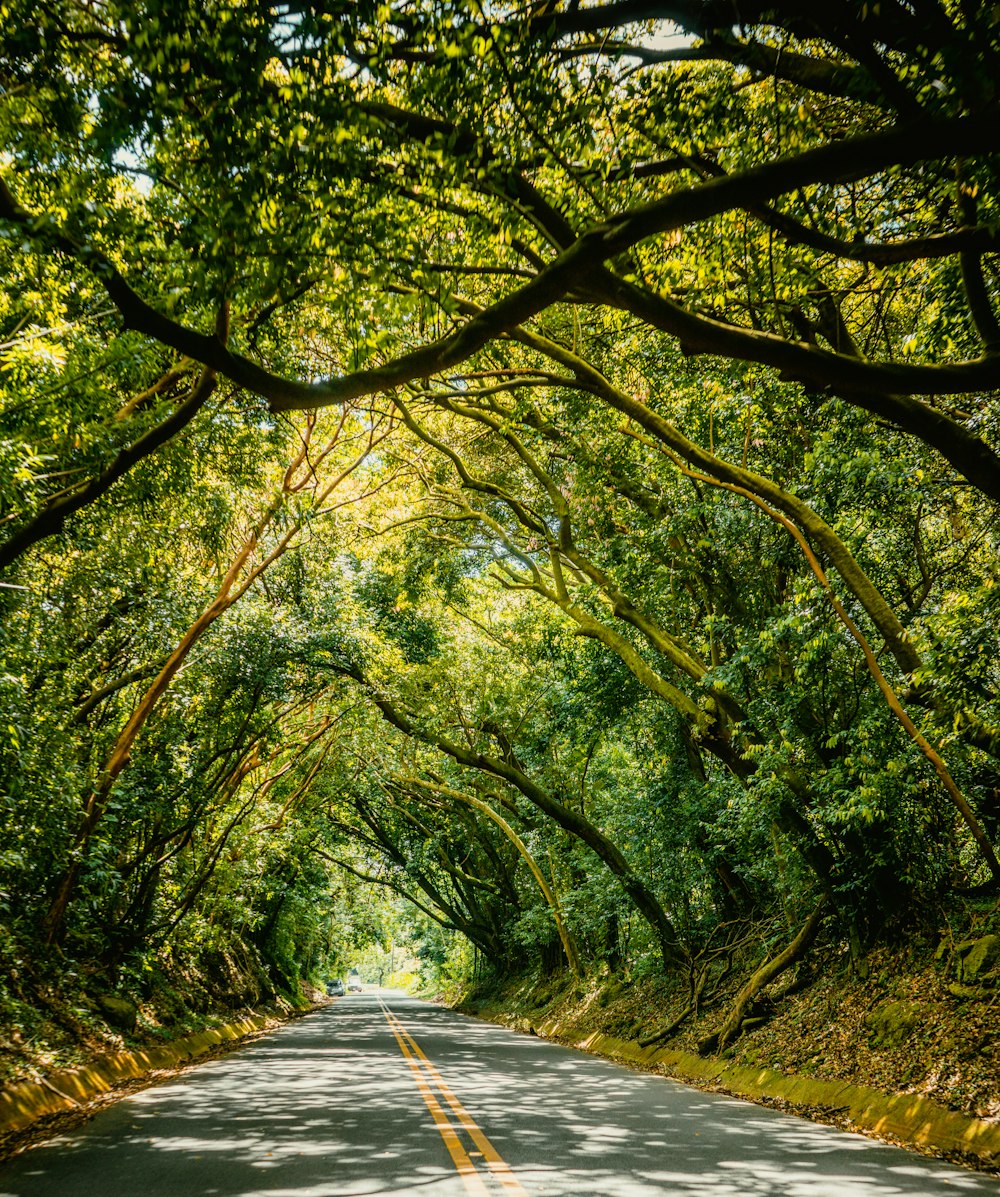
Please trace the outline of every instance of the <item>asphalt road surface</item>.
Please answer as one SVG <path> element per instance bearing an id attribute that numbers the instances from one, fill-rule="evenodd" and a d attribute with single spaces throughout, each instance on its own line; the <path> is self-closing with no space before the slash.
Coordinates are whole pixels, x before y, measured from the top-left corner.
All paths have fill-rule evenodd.
<path id="1" fill-rule="evenodd" d="M 110 1106 L 81 1128 L 0 1166 L 0 1197 L 333 1197 L 364 1194 L 415 1197 L 517 1197 L 567 1194 L 618 1197 L 931 1197 L 948 1193 L 1000 1197 L 1000 1181 L 734 1099 L 697 1090 L 452 1013 L 390 991 L 352 994 L 249 1045 Z"/>

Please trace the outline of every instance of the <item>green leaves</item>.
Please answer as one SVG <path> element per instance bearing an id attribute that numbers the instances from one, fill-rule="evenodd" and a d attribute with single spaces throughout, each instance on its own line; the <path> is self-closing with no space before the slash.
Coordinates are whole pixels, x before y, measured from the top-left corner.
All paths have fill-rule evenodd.
<path id="1" fill-rule="evenodd" d="M 102 952 L 118 926 L 117 952 L 219 951 L 235 935 L 291 983 L 321 957 L 307 944 L 326 933 L 331 958 L 375 934 L 343 895 L 315 913 L 344 875 L 321 851 L 411 899 L 513 968 L 548 951 L 552 928 L 530 880 L 495 829 L 392 780 L 392 773 L 487 794 L 517 825 L 564 895 L 567 917 L 593 961 L 632 902 L 587 849 L 504 781 L 427 745 L 436 738 L 517 766 L 604 834 L 693 946 L 733 912 L 720 861 L 764 910 L 833 888 L 842 920 L 878 918 L 880 887 L 922 894 L 976 869 L 965 833 L 940 803 L 936 779 L 899 729 L 787 527 L 753 502 L 766 494 L 803 532 L 923 733 L 946 752 L 974 807 L 989 811 L 999 738 L 995 519 L 959 473 L 972 454 L 986 477 L 998 430 L 996 394 L 975 382 L 902 401 L 869 386 L 869 365 L 941 367 L 984 357 L 980 336 L 999 297 L 993 255 L 999 193 L 988 141 L 962 152 L 961 193 L 949 148 L 920 149 L 940 121 L 989 111 L 996 23 L 970 12 L 942 13 L 933 41 L 909 19 L 822 5 L 801 22 L 718 31 L 663 58 L 616 6 L 495 6 L 335 0 L 320 10 L 185 2 L 75 8 L 5 2 L 0 109 L 5 215 L 0 222 L 0 533 L 13 537 L 49 514 L 45 535 L 18 555 L 6 589 L 0 755 L 17 848 L 0 879 L 35 921 L 69 857 L 94 775 L 165 655 L 212 595 L 304 429 L 268 413 L 262 375 L 309 385 L 384 366 L 434 342 L 396 389 L 347 411 L 342 468 L 369 446 L 350 495 L 323 499 L 308 470 L 261 538 L 260 553 L 297 527 L 295 547 L 203 638 L 123 770 L 121 800 L 96 838 L 73 928 L 80 952 Z M 227 346 L 249 363 L 242 391 L 221 377 L 209 405 L 67 520 L 58 517 L 60 497 L 85 491 L 182 406 L 203 371 L 170 347 L 177 329 L 215 338 L 228 322 Z M 128 330 L 112 265 L 161 322 L 163 341 Z M 878 69 L 851 56 L 853 26 L 882 51 Z M 644 968 L 654 933 L 633 927 L 625 951 Z M 602 266 L 603 238 L 628 225 L 640 231 Z M 376 718 L 379 700 L 404 713 L 413 736 Z M 566 251 L 584 264 L 559 280 Z"/>

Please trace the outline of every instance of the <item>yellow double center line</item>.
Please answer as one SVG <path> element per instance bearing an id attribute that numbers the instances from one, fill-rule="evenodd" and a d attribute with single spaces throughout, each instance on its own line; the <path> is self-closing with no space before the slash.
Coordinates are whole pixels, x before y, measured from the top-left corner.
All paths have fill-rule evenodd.
<path id="1" fill-rule="evenodd" d="M 489 1190 L 459 1135 L 459 1127 L 474 1145 L 489 1171 L 509 1193 L 529 1197 L 509 1166 L 446 1083 L 436 1068 L 398 1018 L 380 998 L 379 1003 L 426 1105 L 468 1193 L 476 1197 L 489 1197 Z M 439 1100 L 439 1095 L 453 1113 L 454 1122 Z"/>

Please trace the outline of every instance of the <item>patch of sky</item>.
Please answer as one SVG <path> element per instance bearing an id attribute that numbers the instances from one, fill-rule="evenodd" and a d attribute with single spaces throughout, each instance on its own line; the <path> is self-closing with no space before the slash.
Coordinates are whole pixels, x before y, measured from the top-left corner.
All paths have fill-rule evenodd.
<path id="1" fill-rule="evenodd" d="M 674 22 L 663 20 L 653 21 L 650 32 L 640 38 L 635 39 L 636 44 L 648 49 L 660 51 L 677 49 L 691 45 L 695 39 L 692 34 L 684 30 Z"/>

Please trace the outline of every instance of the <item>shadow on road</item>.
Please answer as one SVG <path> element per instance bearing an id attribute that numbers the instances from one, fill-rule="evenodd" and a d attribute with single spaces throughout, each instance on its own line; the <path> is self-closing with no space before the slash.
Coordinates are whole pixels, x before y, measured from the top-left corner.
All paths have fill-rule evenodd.
<path id="1" fill-rule="evenodd" d="M 536 1181 L 549 1194 L 599 1194 L 605 1197 L 800 1197 L 930 1197 L 939 1193 L 1000 1195 L 999 1179 L 969 1172 L 875 1142 L 725 1096 L 697 1091 L 648 1074 L 632 1071 L 522 1034 L 499 1037 L 496 1027 L 463 1017 L 463 1034 L 456 1035 L 453 1013 L 421 1005 L 402 1015 L 406 1024 L 520 1177 Z"/>
<path id="2" fill-rule="evenodd" d="M 235 1053 L 197 1068 L 180 1080 L 142 1091 L 101 1113 L 87 1127 L 30 1152 L 0 1170 L 0 1197 L 47 1197 L 65 1193 L 75 1197 L 225 1197 L 290 1194 L 319 1197 L 347 1194 L 409 1194 L 442 1197 L 465 1192 L 382 1018 L 369 1000 L 352 997 Z"/>
<path id="3" fill-rule="evenodd" d="M 176 1081 L 138 1093 L 103 1112 L 84 1129 L 28 1153 L 0 1170 L 0 1197 L 201 1197 L 339 1197 L 346 1194 L 453 1197 L 466 1194 L 373 996 L 351 996 L 234 1054 L 201 1066 Z M 627 1197 L 929 1197 L 948 1193 L 1000 1197 L 1000 1182 L 720 1095 L 703 1093 L 416 1002 L 392 998 L 392 1007 L 531 1194 Z"/>

